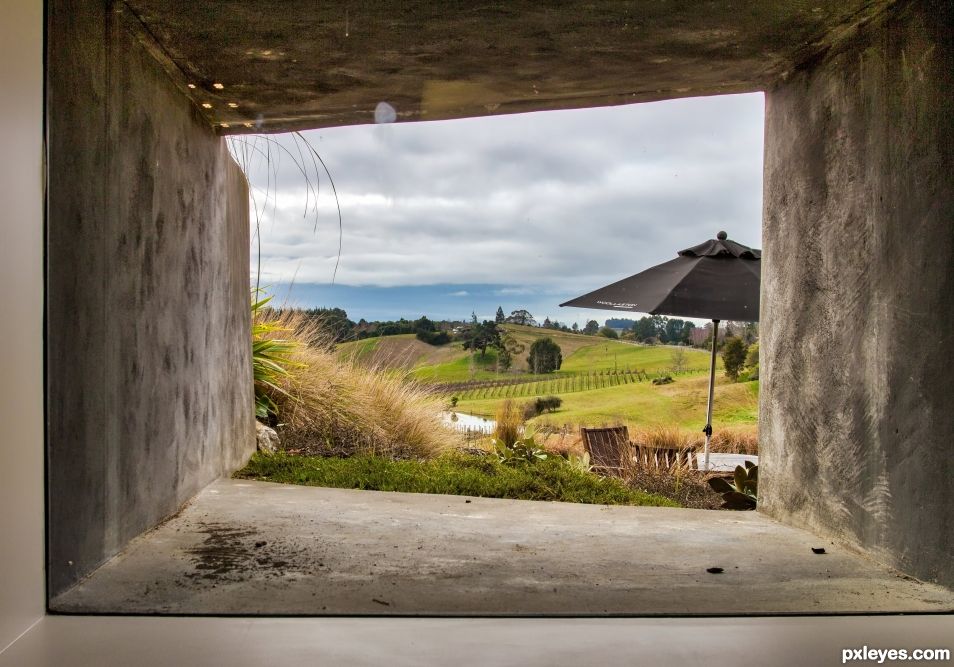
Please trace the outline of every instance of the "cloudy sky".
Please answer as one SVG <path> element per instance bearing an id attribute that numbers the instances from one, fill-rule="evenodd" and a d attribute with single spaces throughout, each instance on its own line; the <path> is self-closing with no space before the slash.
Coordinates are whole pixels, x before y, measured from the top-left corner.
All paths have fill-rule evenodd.
<path id="1" fill-rule="evenodd" d="M 526 114 L 438 122 L 370 125 L 311 131 L 303 134 L 328 166 L 336 186 L 342 217 L 340 239 L 337 212 L 329 180 L 292 135 L 274 135 L 269 139 L 240 138 L 232 145 L 250 174 L 261 230 L 261 282 L 282 301 L 302 306 L 344 307 L 353 319 L 416 318 L 423 314 L 437 319 L 491 318 L 499 304 L 506 312 L 527 307 L 541 322 L 545 316 L 571 324 L 620 314 L 558 308 L 559 303 L 674 257 L 676 251 L 714 237 L 721 228 L 740 243 L 760 248 L 763 97 L 759 94 L 686 99 L 608 108 Z M 252 275 L 258 273 L 258 242 L 252 238 Z M 308 186 L 297 163 L 303 164 L 318 195 Z"/>

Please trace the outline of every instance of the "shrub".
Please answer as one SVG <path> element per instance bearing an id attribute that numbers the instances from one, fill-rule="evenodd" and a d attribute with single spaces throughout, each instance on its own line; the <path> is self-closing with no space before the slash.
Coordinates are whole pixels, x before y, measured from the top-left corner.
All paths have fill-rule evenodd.
<path id="1" fill-rule="evenodd" d="M 562 406 L 562 398 L 555 396 L 546 396 L 548 397 L 537 398 L 535 404 L 539 414 L 546 412 L 554 412 Z"/>
<path id="2" fill-rule="evenodd" d="M 605 326 L 598 330 L 598 335 L 611 339 L 619 339 L 618 333 L 613 329 L 609 327 Z"/>
<path id="3" fill-rule="evenodd" d="M 425 343 L 436 346 L 444 345 L 451 341 L 450 335 L 445 331 L 433 331 L 417 330 L 416 335 L 417 339 Z"/>
<path id="4" fill-rule="evenodd" d="M 277 415 L 278 427 L 284 448 L 306 453 L 342 454 L 371 453 L 395 457 L 419 457 L 430 456 L 458 444 L 460 436 L 445 426 L 441 421 L 442 400 L 425 388 L 410 381 L 400 372 L 359 365 L 356 359 L 340 359 L 329 338 L 294 310 L 280 314 L 270 311 L 260 317 L 262 340 L 276 340 L 288 344 L 286 359 L 289 371 L 262 389 Z"/>
<path id="5" fill-rule="evenodd" d="M 550 396 L 546 397 L 539 397 L 532 401 L 525 404 L 523 411 L 523 416 L 526 421 L 546 412 L 553 412 L 559 408 L 562 404 L 562 399 L 556 396 Z"/>

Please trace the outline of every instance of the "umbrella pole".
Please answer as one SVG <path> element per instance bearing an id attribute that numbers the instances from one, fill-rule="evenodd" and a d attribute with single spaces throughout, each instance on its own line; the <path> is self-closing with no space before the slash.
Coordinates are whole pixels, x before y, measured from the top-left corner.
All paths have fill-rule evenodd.
<path id="1" fill-rule="evenodd" d="M 710 469 L 709 450 L 712 431 L 712 420 L 715 376 L 718 330 L 720 320 L 713 320 L 712 342 L 708 399 L 707 412 L 707 423 L 703 430 L 705 434 L 704 459 L 704 470 L 708 471 Z"/>

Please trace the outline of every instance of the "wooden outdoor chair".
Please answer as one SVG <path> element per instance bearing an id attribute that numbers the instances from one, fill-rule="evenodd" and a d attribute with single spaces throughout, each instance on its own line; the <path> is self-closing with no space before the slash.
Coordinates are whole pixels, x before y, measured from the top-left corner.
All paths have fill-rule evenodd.
<path id="1" fill-rule="evenodd" d="M 631 449 L 628 436 L 628 428 L 622 425 L 621 427 L 599 428 L 581 428 L 582 443 L 585 451 L 589 454 L 591 467 L 594 471 L 614 475 L 621 475 L 628 463 L 627 458 L 630 454 Z"/>

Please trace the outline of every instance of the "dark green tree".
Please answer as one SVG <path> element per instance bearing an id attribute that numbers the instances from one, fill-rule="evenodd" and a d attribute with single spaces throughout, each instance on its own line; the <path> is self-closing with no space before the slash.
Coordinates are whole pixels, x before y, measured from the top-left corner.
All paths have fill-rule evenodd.
<path id="1" fill-rule="evenodd" d="M 423 316 L 414 322 L 414 327 L 415 331 L 433 332 L 437 330 L 435 324 L 425 316 Z"/>
<path id="2" fill-rule="evenodd" d="M 737 381 L 740 373 L 745 364 L 747 352 L 747 347 L 741 338 L 736 336 L 732 336 L 725 339 L 721 352 L 726 374 L 733 382 Z"/>
<path id="3" fill-rule="evenodd" d="M 484 356 L 488 347 L 500 348 L 502 344 L 500 336 L 500 332 L 495 322 L 490 320 L 477 324 L 471 324 L 470 328 L 467 333 L 464 340 L 464 348 L 476 351 L 480 351 Z"/>
<path id="4" fill-rule="evenodd" d="M 495 323 L 499 324 L 504 323 L 505 319 L 504 310 L 503 312 L 502 307 L 498 306 L 495 317 Z"/>
<path id="5" fill-rule="evenodd" d="M 655 338 L 659 338 L 660 331 L 658 330 L 656 316 L 644 316 L 637 321 L 633 326 L 633 330 L 634 336 L 637 341 L 645 342 Z"/>
<path id="6" fill-rule="evenodd" d="M 677 318 L 664 318 L 663 329 L 663 335 L 660 340 L 670 343 L 678 343 L 683 342 L 683 334 L 685 321 Z"/>
<path id="7" fill-rule="evenodd" d="M 595 320 L 589 320 L 583 329 L 583 333 L 587 335 L 596 335 L 600 329 L 598 322 Z"/>
<path id="8" fill-rule="evenodd" d="M 336 343 L 350 338 L 356 324 L 348 318 L 346 311 L 340 308 L 314 308 L 303 311 L 305 315 L 308 319 L 313 320 L 317 323 L 321 330 L 327 332 Z"/>
<path id="9" fill-rule="evenodd" d="M 612 339 L 618 339 L 619 337 L 617 332 L 613 329 L 607 326 L 603 326 L 598 332 L 601 336 Z"/>
<path id="10" fill-rule="evenodd" d="M 552 338 L 547 337 L 538 339 L 531 345 L 527 361 L 528 361 L 529 370 L 534 373 L 549 373 L 558 370 L 562 364 L 562 353 L 558 344 Z"/>

